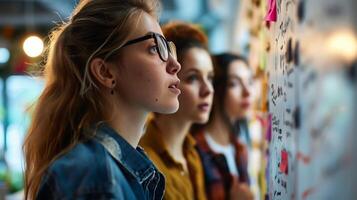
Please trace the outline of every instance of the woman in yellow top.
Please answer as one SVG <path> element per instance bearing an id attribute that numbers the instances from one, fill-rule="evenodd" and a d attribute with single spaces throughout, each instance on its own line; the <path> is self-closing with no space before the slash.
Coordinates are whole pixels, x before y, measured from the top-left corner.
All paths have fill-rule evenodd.
<path id="1" fill-rule="evenodd" d="M 206 199 L 204 184 L 203 170 L 200 158 L 195 148 L 196 142 L 189 133 L 190 128 L 193 123 L 203 123 L 207 122 L 211 108 L 213 97 L 213 88 L 212 84 L 213 74 L 213 64 L 208 50 L 207 37 L 199 28 L 191 24 L 179 22 L 172 22 L 162 27 L 166 39 L 174 42 L 177 49 L 178 60 L 181 65 L 181 71 L 177 74 L 181 81 L 178 88 L 182 91 L 179 97 L 180 106 L 178 111 L 174 114 L 169 115 L 155 114 L 153 119 L 149 121 L 148 126 L 140 144 L 148 154 L 150 158 L 164 175 L 166 179 L 166 188 L 164 198 L 178 200 Z"/>

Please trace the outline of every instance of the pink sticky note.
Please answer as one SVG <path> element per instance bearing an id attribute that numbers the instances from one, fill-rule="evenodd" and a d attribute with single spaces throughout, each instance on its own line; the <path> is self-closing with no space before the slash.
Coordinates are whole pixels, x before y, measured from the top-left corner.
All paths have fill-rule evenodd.
<path id="1" fill-rule="evenodd" d="M 281 152 L 281 156 L 280 171 L 283 173 L 288 174 L 288 155 L 287 151 L 283 150 Z"/>
<path id="2" fill-rule="evenodd" d="M 266 21 L 271 22 L 276 22 L 277 20 L 276 2 L 276 0 L 269 0 L 269 9 L 267 14 L 265 18 Z"/>

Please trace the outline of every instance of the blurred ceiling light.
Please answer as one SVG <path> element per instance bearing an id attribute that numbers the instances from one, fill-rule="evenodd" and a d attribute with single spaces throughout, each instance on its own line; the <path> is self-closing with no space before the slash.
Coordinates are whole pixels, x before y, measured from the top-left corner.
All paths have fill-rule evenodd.
<path id="1" fill-rule="evenodd" d="M 327 49 L 326 49 L 328 54 L 344 61 L 351 62 L 357 58 L 357 40 L 356 36 L 352 31 L 348 30 L 338 30 L 330 35 L 327 39 L 326 44 Z"/>
<path id="2" fill-rule="evenodd" d="M 43 52 L 44 46 L 42 39 L 36 36 L 30 36 L 24 41 L 23 45 L 23 49 L 27 56 L 28 55 L 30 57 L 35 57 L 39 56 Z"/>
<path id="3" fill-rule="evenodd" d="M 1 48 L 0 49 L 0 64 L 2 64 L 7 63 L 10 57 L 10 53 L 8 49 L 3 47 Z"/>

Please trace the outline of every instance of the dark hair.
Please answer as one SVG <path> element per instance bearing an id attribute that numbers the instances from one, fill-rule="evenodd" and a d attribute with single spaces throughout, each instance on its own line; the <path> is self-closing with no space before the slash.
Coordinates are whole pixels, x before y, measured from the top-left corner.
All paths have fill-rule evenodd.
<path id="1" fill-rule="evenodd" d="M 224 106 L 224 102 L 226 95 L 228 84 L 228 73 L 230 64 L 235 61 L 242 61 L 248 66 L 247 60 L 244 56 L 237 54 L 227 52 L 225 53 L 217 54 L 212 56 L 214 67 L 214 78 L 213 83 L 214 91 L 214 97 L 212 110 L 210 114 L 209 121 L 204 125 L 194 125 L 191 129 L 192 132 L 197 132 L 206 126 L 213 122 L 213 118 L 217 115 L 221 115 L 226 123 L 230 128 L 232 132 L 237 133 L 238 131 L 238 127 L 230 122 L 225 110 Z"/>
<path id="2" fill-rule="evenodd" d="M 220 109 L 224 110 L 223 107 L 224 99 L 226 95 L 228 79 L 228 74 L 229 66 L 232 62 L 237 61 L 241 61 L 245 63 L 248 67 L 248 63 L 246 59 L 246 58 L 240 55 L 231 53 L 223 53 L 221 54 L 213 55 L 214 71 L 215 75 L 213 84 L 215 92 L 214 96 L 215 102 L 214 101 L 214 106 L 219 106 Z"/>
<path id="3" fill-rule="evenodd" d="M 230 128 L 232 132 L 237 133 L 239 129 L 238 128 L 235 123 L 232 124 L 229 120 L 224 107 L 224 99 L 225 101 L 228 85 L 228 73 L 230 64 L 235 61 L 241 61 L 245 63 L 248 67 L 248 63 L 246 58 L 240 55 L 226 52 L 228 53 L 224 53 L 218 54 L 213 56 L 214 69 L 215 75 L 213 83 L 214 89 L 215 90 L 214 97 L 214 101 L 212 110 L 208 124 L 212 121 L 212 118 L 216 115 L 220 114 L 223 118 L 225 122 Z M 218 111 L 221 113 L 216 113 Z"/>

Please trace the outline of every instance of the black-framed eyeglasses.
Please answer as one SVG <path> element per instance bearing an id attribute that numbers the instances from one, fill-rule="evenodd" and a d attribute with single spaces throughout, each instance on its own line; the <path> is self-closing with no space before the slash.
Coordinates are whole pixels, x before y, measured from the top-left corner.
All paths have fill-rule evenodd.
<path id="1" fill-rule="evenodd" d="M 134 39 L 131 40 L 127 42 L 123 45 L 123 47 L 136 43 L 149 39 L 154 38 L 156 46 L 156 49 L 158 53 L 161 60 L 165 62 L 167 62 L 169 58 L 169 54 L 170 55 L 175 59 L 177 59 L 176 48 L 175 44 L 173 42 L 169 41 L 168 41 L 161 35 L 157 33 L 151 32 L 150 31 L 147 35 Z"/>

